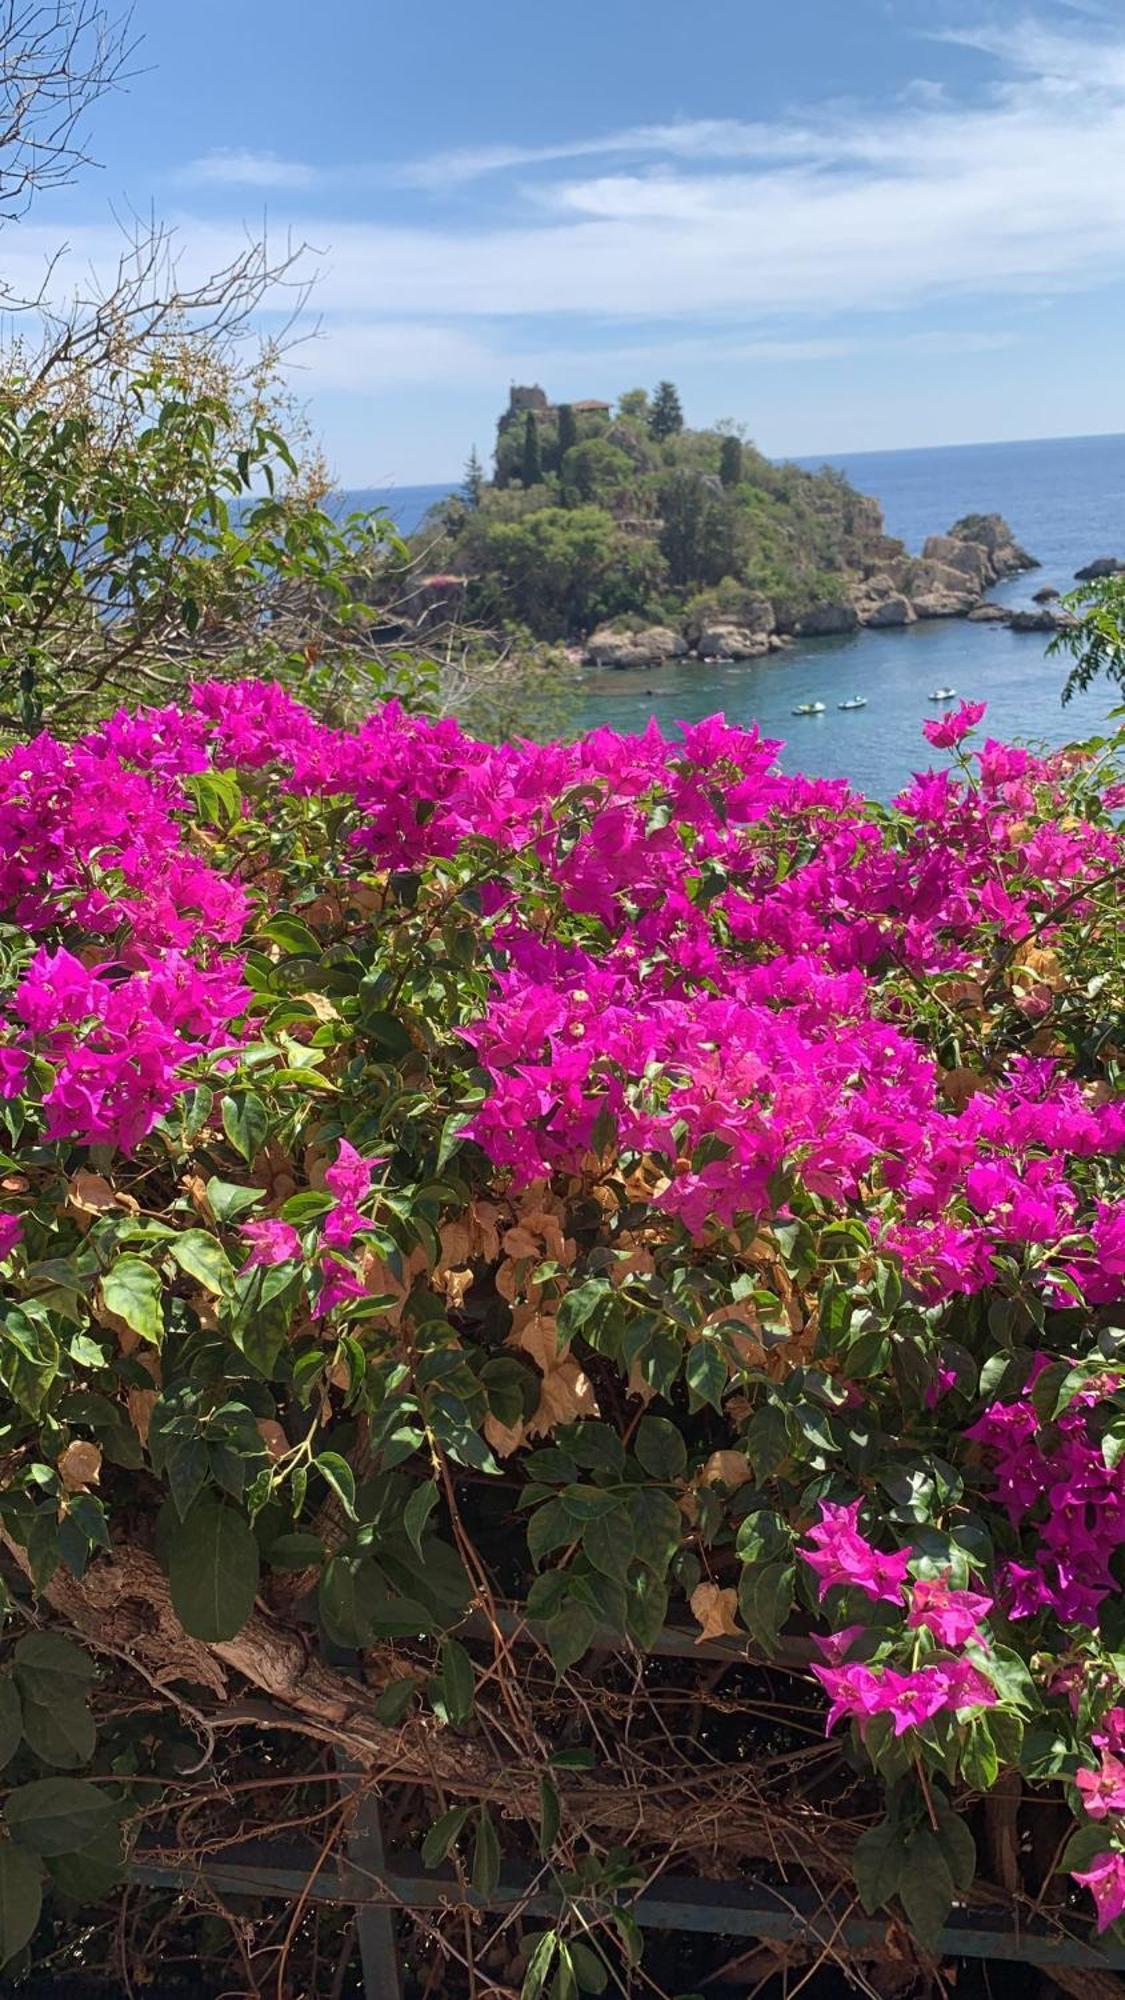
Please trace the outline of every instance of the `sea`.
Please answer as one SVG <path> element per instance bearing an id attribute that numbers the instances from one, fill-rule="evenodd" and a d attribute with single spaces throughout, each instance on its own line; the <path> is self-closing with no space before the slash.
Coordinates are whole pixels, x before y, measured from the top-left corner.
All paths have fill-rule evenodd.
<path id="1" fill-rule="evenodd" d="M 743 725 L 757 720 L 766 735 L 779 741 L 781 768 L 847 779 L 861 792 L 887 802 L 919 770 L 938 760 L 920 734 L 923 720 L 943 710 L 927 698 L 937 687 L 955 688 L 959 697 L 988 702 L 984 731 L 1001 739 L 1055 745 L 1100 731 L 1116 695 L 1105 683 L 1061 705 L 1067 658 L 1049 656 L 1043 635 L 1013 633 L 1005 626 L 952 619 L 805 641 L 760 661 L 725 664 L 686 661 L 637 672 L 587 671 L 582 682 L 579 724 L 638 732 L 654 714 L 663 729 L 718 712 Z M 829 462 L 883 505 L 888 533 L 901 537 L 912 552 L 968 512 L 999 512 L 1041 566 L 990 593 L 1007 604 L 1024 605 L 1043 584 L 1067 591 L 1078 568 L 1101 554 L 1125 555 L 1125 434 L 861 453 L 796 461 L 812 469 Z M 385 506 L 404 533 L 412 532 L 452 486 L 375 488 L 347 495 L 349 503 Z M 827 706 L 818 717 L 793 717 L 794 706 L 819 699 Z M 866 708 L 841 713 L 835 704 L 856 695 L 866 697 Z"/>

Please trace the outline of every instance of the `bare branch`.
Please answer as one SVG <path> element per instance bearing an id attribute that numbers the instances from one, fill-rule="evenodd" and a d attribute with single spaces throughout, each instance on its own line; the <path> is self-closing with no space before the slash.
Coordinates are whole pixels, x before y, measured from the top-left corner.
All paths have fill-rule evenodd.
<path id="1" fill-rule="evenodd" d="M 98 0 L 0 0 L 0 222 L 21 215 L 37 193 L 68 182 L 80 166 L 91 162 L 83 123 L 90 107 L 124 78 L 135 45 L 130 39 L 130 15 L 113 19 Z"/>

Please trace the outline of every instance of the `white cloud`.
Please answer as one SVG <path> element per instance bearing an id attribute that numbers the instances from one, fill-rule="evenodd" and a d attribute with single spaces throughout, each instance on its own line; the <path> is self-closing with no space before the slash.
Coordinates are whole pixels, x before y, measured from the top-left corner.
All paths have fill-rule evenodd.
<path id="1" fill-rule="evenodd" d="M 676 322 L 706 321 L 724 344 L 741 341 L 745 359 L 764 359 L 779 336 L 789 356 L 850 316 L 994 296 L 1029 299 L 1099 286 L 1125 277 L 1125 32 L 1068 13 L 1072 33 L 1029 20 L 1005 32 L 965 31 L 957 39 L 1005 65 L 985 92 L 964 100 L 916 87 L 903 102 L 860 108 L 837 105 L 753 125 L 726 120 L 686 120 L 537 148 L 495 147 L 412 163 L 403 171 L 427 187 L 493 174 L 455 226 L 401 218 L 402 195 L 389 221 L 315 216 L 303 228 L 323 250 L 314 302 L 336 340 L 312 366 L 357 382 L 364 365 L 383 381 L 478 381 L 484 368 L 505 367 L 510 352 L 565 351 L 572 324 L 607 367 L 610 354 L 636 352 L 637 326 L 660 324 L 651 346 L 671 355 Z M 335 178 L 274 154 L 228 151 L 196 162 L 195 177 L 213 188 L 321 189 L 320 209 Z M 186 215 L 178 222 L 187 273 L 218 267 L 245 242 L 241 224 Z M 31 291 L 55 243 L 41 228 L 26 224 L 5 234 L 5 272 L 14 288 Z M 105 268 L 113 233 L 100 228 L 73 231 L 74 262 Z M 520 321 L 519 336 L 496 340 L 492 327 Z M 554 169 L 522 184 L 530 165 Z M 551 322 L 529 338 L 526 321 Z"/>
<path id="2" fill-rule="evenodd" d="M 185 183 L 226 188 L 243 188 L 292 190 L 313 186 L 317 177 L 314 169 L 304 163 L 283 158 L 272 152 L 257 152 L 242 148 L 224 148 L 213 150 L 188 164 L 177 177 Z"/>

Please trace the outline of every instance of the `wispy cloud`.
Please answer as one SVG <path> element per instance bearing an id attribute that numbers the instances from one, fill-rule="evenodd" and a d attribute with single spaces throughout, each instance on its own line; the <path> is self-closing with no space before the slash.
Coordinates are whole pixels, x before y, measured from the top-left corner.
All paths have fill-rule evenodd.
<path id="1" fill-rule="evenodd" d="M 257 152 L 240 148 L 213 150 L 191 162 L 176 177 L 186 184 L 235 189 L 242 188 L 290 190 L 309 188 L 315 184 L 317 177 L 315 170 L 305 163 L 286 159 L 272 152 Z"/>
<path id="2" fill-rule="evenodd" d="M 917 87 L 902 101 L 859 107 L 835 103 L 756 124 L 687 119 L 531 148 L 501 145 L 414 161 L 399 171 L 419 190 L 478 181 L 471 208 L 438 223 L 430 206 L 397 193 L 386 220 L 332 219 L 327 196 L 338 176 L 268 152 L 209 153 L 191 169 L 197 184 L 229 189 L 317 190 L 316 211 L 302 227 L 325 250 L 315 302 L 327 325 L 350 329 L 338 352 L 356 352 L 362 326 L 375 364 L 402 369 L 416 345 L 412 379 L 429 379 L 443 367 L 467 380 L 496 357 L 488 327 L 510 321 L 525 351 L 558 347 L 560 323 L 570 323 L 602 355 L 625 350 L 639 328 L 658 329 L 665 353 L 690 319 L 707 322 L 711 340 L 742 340 L 746 358 L 766 359 L 761 342 L 849 338 L 855 316 L 951 304 L 977 318 L 977 299 L 1054 296 L 1125 279 L 1125 28 L 1071 9 L 1066 15 L 959 31 L 957 39 L 990 60 L 981 88 L 962 97 Z M 240 236 L 233 198 L 216 219 L 182 218 L 181 241 L 200 265 L 217 264 Z M 49 247 L 25 224 L 13 248 L 37 262 Z M 101 238 L 73 231 L 75 254 L 97 261 Z"/>

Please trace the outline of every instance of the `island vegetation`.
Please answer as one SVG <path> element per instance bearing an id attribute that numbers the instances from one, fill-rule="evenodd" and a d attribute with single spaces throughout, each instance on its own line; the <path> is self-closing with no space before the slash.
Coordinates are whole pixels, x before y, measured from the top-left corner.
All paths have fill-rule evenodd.
<path id="1" fill-rule="evenodd" d="M 474 450 L 461 492 L 438 507 L 415 541 L 415 550 L 471 624 L 498 633 L 579 646 L 592 661 L 621 666 L 656 664 L 679 653 L 751 657 L 781 645 L 788 634 L 812 635 L 975 612 L 989 583 L 1033 564 L 998 516 L 972 515 L 928 540 L 920 557 L 885 532 L 880 506 L 830 466 L 816 472 L 769 460 L 731 423 L 700 431 L 686 428 L 676 388 L 665 380 L 652 392 L 627 390 L 614 405 L 596 401 L 552 404 L 539 386 L 514 387 L 497 429 L 493 480 L 487 482 Z"/>

